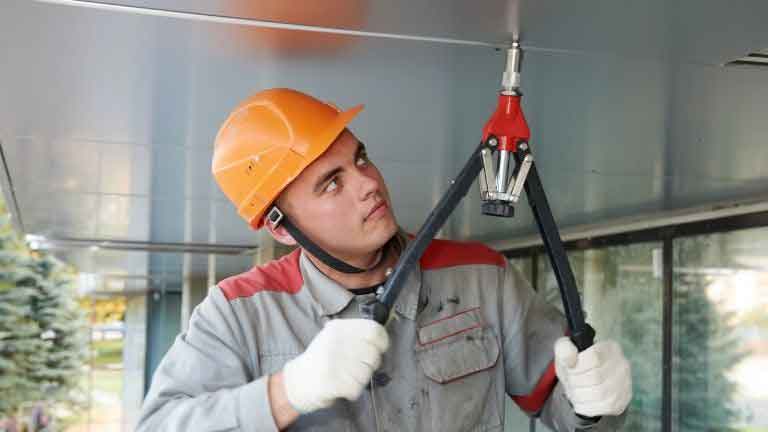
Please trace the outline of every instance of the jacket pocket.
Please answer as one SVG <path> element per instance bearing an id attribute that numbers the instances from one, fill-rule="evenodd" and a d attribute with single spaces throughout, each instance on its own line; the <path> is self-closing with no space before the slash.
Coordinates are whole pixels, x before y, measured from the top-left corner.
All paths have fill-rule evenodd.
<path id="1" fill-rule="evenodd" d="M 486 325 L 481 318 L 479 308 L 473 308 L 439 320 L 428 323 L 418 329 L 418 341 L 416 350 L 419 361 L 426 376 L 438 383 L 444 384 L 493 367 L 498 360 L 500 349 L 493 332 Z"/>
<path id="2" fill-rule="evenodd" d="M 503 407 L 497 382 L 501 376 L 496 368 L 500 354 L 500 348 L 494 332 L 483 320 L 479 308 L 473 308 L 423 325 L 417 329 L 416 355 L 424 376 L 424 430 L 457 431 L 484 431 L 498 429 L 501 424 L 500 411 Z"/>

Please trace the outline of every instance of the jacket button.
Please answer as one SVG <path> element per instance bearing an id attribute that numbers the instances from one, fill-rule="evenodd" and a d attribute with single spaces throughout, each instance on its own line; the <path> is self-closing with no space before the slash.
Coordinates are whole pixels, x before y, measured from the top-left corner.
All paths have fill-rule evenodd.
<path id="1" fill-rule="evenodd" d="M 384 372 L 378 372 L 378 371 L 374 373 L 373 377 L 373 381 L 376 386 L 384 387 L 385 386 L 391 381 L 391 377 L 387 374 Z"/>

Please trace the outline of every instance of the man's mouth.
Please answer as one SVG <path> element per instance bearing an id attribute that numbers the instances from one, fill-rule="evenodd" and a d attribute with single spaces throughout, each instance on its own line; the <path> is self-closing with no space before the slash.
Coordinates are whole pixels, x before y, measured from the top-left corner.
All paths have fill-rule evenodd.
<path id="1" fill-rule="evenodd" d="M 373 217 L 377 216 L 386 209 L 387 205 L 386 201 L 382 199 L 382 201 L 375 205 L 367 215 L 364 219 L 364 221 L 366 221 Z"/>

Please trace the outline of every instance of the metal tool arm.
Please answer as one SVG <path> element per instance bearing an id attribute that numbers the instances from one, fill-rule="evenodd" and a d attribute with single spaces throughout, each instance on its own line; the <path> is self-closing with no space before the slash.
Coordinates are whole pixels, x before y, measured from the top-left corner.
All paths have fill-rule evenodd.
<path id="1" fill-rule="evenodd" d="M 534 162 L 531 162 L 524 185 L 527 197 L 547 254 L 557 281 L 572 341 L 577 347 L 580 352 L 593 345 L 595 333 L 591 326 L 586 324 L 576 282 L 569 261 L 550 208 Z M 517 164 L 521 166 L 522 162 L 530 153 L 526 146 L 526 150 L 520 150 L 514 153 Z"/>

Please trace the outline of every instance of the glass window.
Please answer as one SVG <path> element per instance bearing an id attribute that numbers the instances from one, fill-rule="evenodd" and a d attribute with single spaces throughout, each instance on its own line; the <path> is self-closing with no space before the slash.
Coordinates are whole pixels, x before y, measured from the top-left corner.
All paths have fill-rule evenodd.
<path id="1" fill-rule="evenodd" d="M 511 398 L 507 398 L 505 406 L 505 432 L 530 432 L 530 427 L 531 419 L 513 402 Z M 510 265 L 522 274 L 525 279 L 532 283 L 532 258 L 528 257 L 522 257 L 520 258 L 513 258 L 508 260 Z"/>
<path id="2" fill-rule="evenodd" d="M 90 355 L 84 385 L 88 393 L 85 410 L 66 430 L 70 432 L 95 430 L 120 432 L 123 428 L 124 418 L 123 394 L 125 390 L 124 385 L 124 342 L 126 338 L 125 316 L 128 302 L 127 297 L 118 295 L 84 297 L 80 298 L 80 304 L 88 315 L 90 326 Z"/>
<path id="3" fill-rule="evenodd" d="M 661 431 L 662 369 L 662 303 L 661 243 L 640 243 L 634 244 L 571 252 L 569 258 L 580 293 L 587 320 L 595 328 L 597 340 L 610 338 L 620 343 L 633 368 L 634 396 L 623 431 Z M 538 286 L 548 300 L 562 311 L 562 304 L 557 283 L 546 255 L 539 257 Z"/>
<path id="4" fill-rule="evenodd" d="M 673 430 L 681 432 L 711 430 L 768 431 L 768 228 L 760 228 L 734 232 L 682 238 L 675 241 L 674 247 L 673 408 Z"/>
<path id="5" fill-rule="evenodd" d="M 512 258 L 508 259 L 510 266 L 514 268 L 521 273 L 529 283 L 533 284 L 534 282 L 532 279 L 533 275 L 533 271 L 532 267 L 533 263 L 533 259 L 530 257 L 521 257 L 517 258 Z"/>

